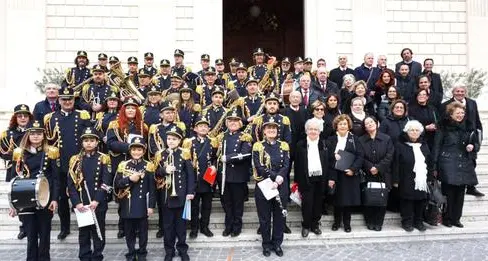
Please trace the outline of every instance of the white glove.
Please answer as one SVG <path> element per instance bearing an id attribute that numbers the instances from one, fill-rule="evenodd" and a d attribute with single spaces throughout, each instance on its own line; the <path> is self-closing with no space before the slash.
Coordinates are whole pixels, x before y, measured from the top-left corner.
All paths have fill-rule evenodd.
<path id="1" fill-rule="evenodd" d="M 282 184 L 284 180 L 282 176 L 278 175 L 277 176 L 275 179 L 275 182 L 279 184 L 280 186 Z"/>
<path id="2" fill-rule="evenodd" d="M 221 158 L 221 162 L 226 163 L 227 159 L 226 160 L 226 155 L 222 155 Z"/>

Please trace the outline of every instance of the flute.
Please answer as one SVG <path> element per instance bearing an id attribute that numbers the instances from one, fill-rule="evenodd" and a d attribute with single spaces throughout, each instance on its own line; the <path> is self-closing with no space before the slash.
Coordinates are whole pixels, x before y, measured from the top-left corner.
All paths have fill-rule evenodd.
<path id="1" fill-rule="evenodd" d="M 96 228 L 97 234 L 100 240 L 102 241 L 104 240 L 102 236 L 101 230 L 97 219 L 94 211 L 90 209 L 90 210 L 92 213 L 94 221 Z M 84 183 L 84 187 L 87 193 L 87 195 L 89 202 L 91 202 L 91 198 L 90 193 L 87 186 L 86 181 L 85 179 Z"/>

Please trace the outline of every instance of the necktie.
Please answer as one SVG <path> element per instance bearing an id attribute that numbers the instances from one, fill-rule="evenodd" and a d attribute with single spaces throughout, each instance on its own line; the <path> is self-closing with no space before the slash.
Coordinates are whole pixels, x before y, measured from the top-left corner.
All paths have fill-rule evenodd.
<path id="1" fill-rule="evenodd" d="M 50 106 L 51 104 L 51 108 L 52 112 L 54 112 L 56 108 L 56 107 L 55 103 L 51 103 Z"/>
<path id="2" fill-rule="evenodd" d="M 308 98 L 308 90 L 303 90 L 303 102 L 305 106 L 308 106 L 308 101 L 309 103 Z"/>

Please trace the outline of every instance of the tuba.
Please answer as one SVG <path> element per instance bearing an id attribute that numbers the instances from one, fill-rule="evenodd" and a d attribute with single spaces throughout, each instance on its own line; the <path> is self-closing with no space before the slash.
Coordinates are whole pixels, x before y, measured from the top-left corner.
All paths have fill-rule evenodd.
<path id="1" fill-rule="evenodd" d="M 118 87 L 119 87 L 121 94 L 122 97 L 132 96 L 135 99 L 140 103 L 145 99 L 143 95 L 138 91 L 134 83 L 130 78 L 129 76 L 126 76 L 122 69 L 121 64 L 120 62 L 119 62 L 111 66 L 110 70 L 112 74 L 116 76 L 116 77 L 113 81 L 116 83 L 120 83 Z"/>

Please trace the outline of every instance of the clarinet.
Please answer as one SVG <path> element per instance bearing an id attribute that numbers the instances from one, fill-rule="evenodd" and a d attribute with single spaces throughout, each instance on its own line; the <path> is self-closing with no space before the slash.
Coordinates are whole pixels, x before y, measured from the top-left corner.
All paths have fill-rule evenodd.
<path id="1" fill-rule="evenodd" d="M 102 242 L 104 240 L 102 236 L 101 230 L 97 219 L 94 211 L 90 209 L 90 210 L 92 213 L 98 237 Z M 87 193 L 87 195 L 89 202 L 91 202 L 91 198 L 85 179 L 84 183 L 84 187 Z"/>
<path id="2" fill-rule="evenodd" d="M 288 214 L 286 209 L 284 209 L 279 193 L 275 198 L 282 213 L 283 217 L 287 217 L 287 213 Z"/>

